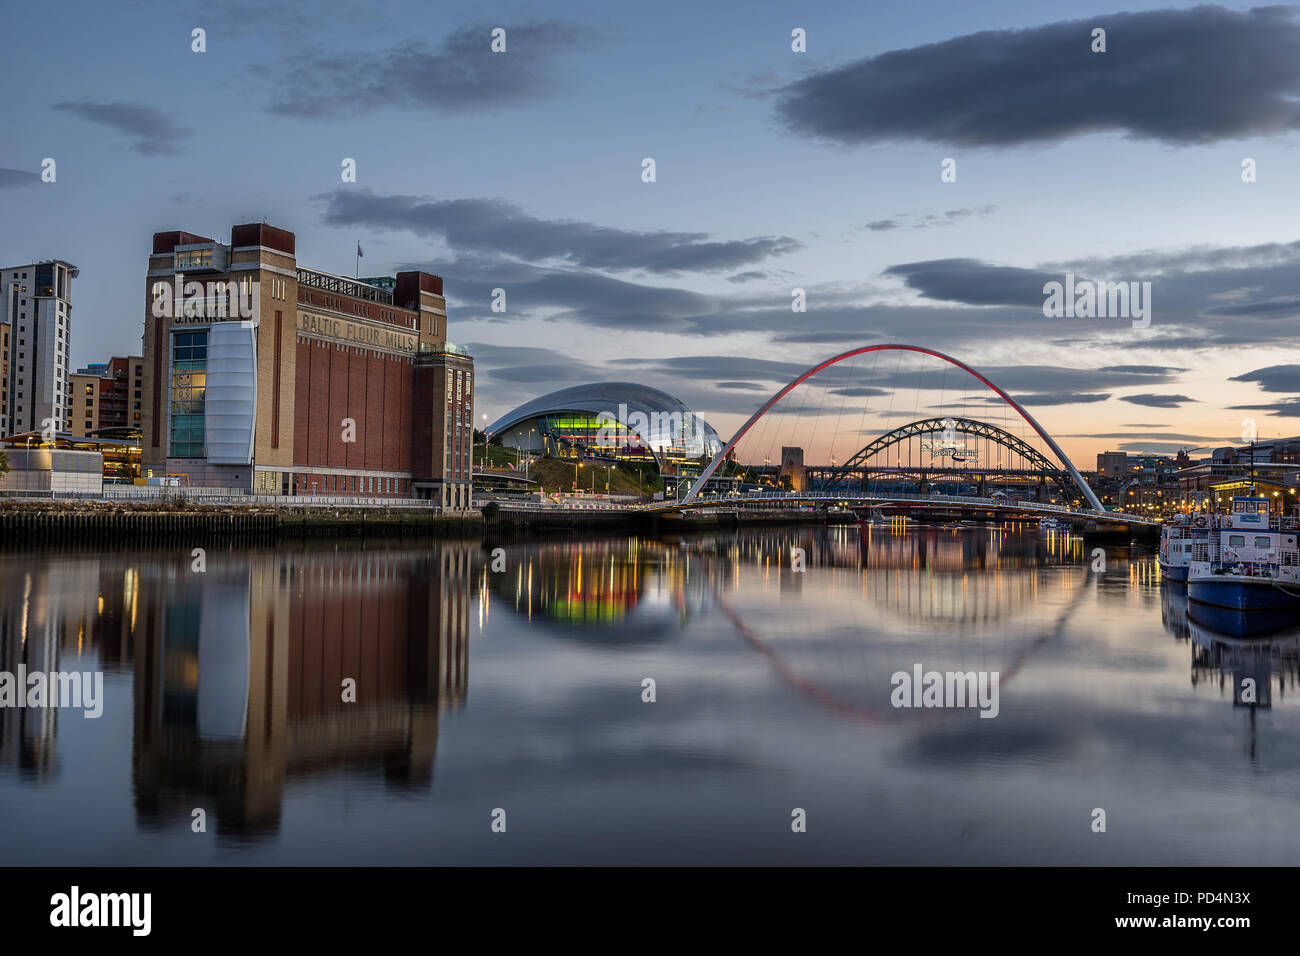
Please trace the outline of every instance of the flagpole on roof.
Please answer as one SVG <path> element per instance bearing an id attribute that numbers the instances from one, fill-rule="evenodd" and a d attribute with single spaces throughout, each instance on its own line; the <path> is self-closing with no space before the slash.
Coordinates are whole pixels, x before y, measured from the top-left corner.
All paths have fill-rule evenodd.
<path id="1" fill-rule="evenodd" d="M 358 239 L 357 243 L 356 254 L 356 267 L 354 275 L 354 279 L 359 279 L 359 259 L 363 256 L 361 245 Z"/>

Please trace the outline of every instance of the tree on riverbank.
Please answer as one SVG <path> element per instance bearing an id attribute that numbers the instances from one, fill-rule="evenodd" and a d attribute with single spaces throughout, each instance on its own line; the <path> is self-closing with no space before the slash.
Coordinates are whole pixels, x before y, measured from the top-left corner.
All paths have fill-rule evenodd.
<path id="1" fill-rule="evenodd" d="M 8 473 L 10 466 L 9 460 L 6 454 L 2 451 L 0 451 L 0 478 Z"/>

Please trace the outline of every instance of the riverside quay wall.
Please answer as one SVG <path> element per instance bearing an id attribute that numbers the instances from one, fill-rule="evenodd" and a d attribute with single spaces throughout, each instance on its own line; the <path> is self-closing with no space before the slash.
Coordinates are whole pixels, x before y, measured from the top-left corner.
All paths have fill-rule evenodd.
<path id="1" fill-rule="evenodd" d="M 220 506 L 174 502 L 81 503 L 0 501 L 0 547 L 13 547 L 88 544 L 130 546 L 149 544 L 176 544 L 199 547 L 208 543 L 249 544 L 297 538 L 338 537 L 454 537 L 479 535 L 483 521 L 477 512 L 446 514 L 435 508 L 319 506 Z"/>

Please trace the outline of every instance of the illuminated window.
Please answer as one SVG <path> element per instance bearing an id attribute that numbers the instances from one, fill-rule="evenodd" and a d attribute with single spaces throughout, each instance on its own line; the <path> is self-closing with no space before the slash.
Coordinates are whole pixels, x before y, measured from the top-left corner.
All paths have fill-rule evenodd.
<path id="1" fill-rule="evenodd" d="M 173 333 L 171 392 L 171 456 L 179 458 L 204 458 L 206 359 L 207 330 L 179 331 Z"/>
<path id="2" fill-rule="evenodd" d="M 177 252 L 175 259 L 175 269 L 183 271 L 187 269 L 208 268 L 212 267 L 212 249 L 201 249 Z"/>

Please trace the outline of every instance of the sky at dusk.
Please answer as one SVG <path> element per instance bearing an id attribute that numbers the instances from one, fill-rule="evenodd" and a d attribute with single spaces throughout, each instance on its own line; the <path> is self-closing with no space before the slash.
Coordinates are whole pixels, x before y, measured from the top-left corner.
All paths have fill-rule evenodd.
<path id="1" fill-rule="evenodd" d="M 0 266 L 58 257 L 73 262 L 73 366 L 140 352 L 147 260 L 154 231 L 181 229 L 228 241 L 231 224 L 264 220 L 296 233 L 299 265 L 352 276 L 357 241 L 363 245 L 362 276 L 419 268 L 444 276 L 452 341 L 469 347 L 478 363 L 478 413 L 491 419 L 539 393 L 591 381 L 637 380 L 678 395 L 727 437 L 760 402 L 804 368 L 855 346 L 896 341 L 938 349 L 980 369 L 1022 401 L 1083 468 L 1104 448 L 1163 451 L 1238 443 L 1247 416 L 1263 438 L 1300 434 L 1300 8 L 1011 2 L 858 2 L 710 4 L 692 3 L 52 3 L 10 6 L 3 31 L 7 115 L 0 153 Z M 1151 283 L 1149 326 L 1115 318 L 1044 318 L 1042 286 L 1069 273 L 1093 280 Z M 826 404 L 835 413 L 854 400 L 865 429 L 881 427 L 880 395 L 847 393 Z M 925 411 L 941 399 L 914 376 L 901 406 Z M 966 388 L 976 416 L 982 395 L 944 375 L 944 401 Z M 862 388 L 893 388 L 884 364 Z M 342 159 L 356 159 L 357 182 L 340 183 Z M 57 160 L 57 182 L 40 182 L 43 158 Z M 489 50 L 494 27 L 506 29 L 506 53 Z M 506 289 L 507 312 L 492 312 L 492 289 Z M 191 51 L 193 28 L 206 30 L 206 53 Z M 1093 28 L 1106 29 L 1106 52 L 1091 51 Z M 793 29 L 806 30 L 806 53 L 791 50 Z M 793 289 L 805 290 L 806 312 L 791 311 Z M 655 159 L 655 182 L 641 180 L 644 158 Z M 940 180 L 946 158 L 955 159 L 956 181 Z M 1244 159 L 1254 160 L 1255 182 L 1243 182 Z"/>

